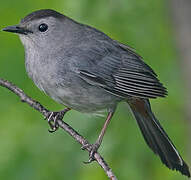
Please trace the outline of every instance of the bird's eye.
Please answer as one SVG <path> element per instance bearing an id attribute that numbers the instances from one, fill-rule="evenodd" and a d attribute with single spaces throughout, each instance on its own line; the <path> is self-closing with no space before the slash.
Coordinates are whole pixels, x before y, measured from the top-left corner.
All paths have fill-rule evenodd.
<path id="1" fill-rule="evenodd" d="M 43 32 L 47 31 L 48 27 L 48 25 L 44 23 L 42 24 L 40 24 L 39 27 L 39 31 Z"/>

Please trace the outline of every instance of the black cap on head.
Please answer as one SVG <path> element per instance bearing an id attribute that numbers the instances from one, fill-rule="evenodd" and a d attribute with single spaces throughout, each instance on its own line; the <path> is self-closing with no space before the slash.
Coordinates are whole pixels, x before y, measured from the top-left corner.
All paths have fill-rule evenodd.
<path id="1" fill-rule="evenodd" d="M 49 17 L 62 18 L 66 17 L 62 14 L 50 9 L 43 9 L 41 10 L 35 11 L 31 13 L 21 20 L 21 23 L 24 23 L 37 19 Z"/>

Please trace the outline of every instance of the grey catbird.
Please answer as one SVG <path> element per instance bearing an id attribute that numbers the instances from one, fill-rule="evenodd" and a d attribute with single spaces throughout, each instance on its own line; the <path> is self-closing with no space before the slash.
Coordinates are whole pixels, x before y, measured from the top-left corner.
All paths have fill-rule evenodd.
<path id="1" fill-rule="evenodd" d="M 16 26 L 10 26 L 3 29 L 5 31 L 18 33 L 25 48 L 26 61 L 25 62 L 27 71 L 30 77 L 39 88 L 56 101 L 66 106 L 62 114 L 72 109 L 82 112 L 92 113 L 106 109 L 108 112 L 108 116 L 101 132 L 95 144 L 91 146 L 92 150 L 89 161 L 90 163 L 93 159 L 94 153 L 97 151 L 101 143 L 106 129 L 115 111 L 117 104 L 121 101 L 126 101 L 129 105 L 136 119 L 145 140 L 149 147 L 159 156 L 161 160 L 168 168 L 177 170 L 186 176 L 190 177 L 189 169 L 187 165 L 184 161 L 152 112 L 150 107 L 149 98 L 165 97 L 167 93 L 166 89 L 159 81 L 156 74 L 148 65 L 144 63 L 141 57 L 137 54 L 128 46 L 120 43 L 112 39 L 102 32 L 94 28 L 77 22 L 53 10 L 37 10 L 28 15 Z M 56 117 L 60 113 L 52 112 L 48 118 L 49 122 L 54 121 L 54 123 L 50 123 L 53 130 L 57 129 Z"/>

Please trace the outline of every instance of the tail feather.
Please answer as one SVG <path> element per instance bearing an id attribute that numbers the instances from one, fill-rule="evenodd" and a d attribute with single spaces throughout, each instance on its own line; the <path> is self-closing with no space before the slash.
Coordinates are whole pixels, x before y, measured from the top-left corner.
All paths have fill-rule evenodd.
<path id="1" fill-rule="evenodd" d="M 149 100 L 141 99 L 134 99 L 136 100 L 132 100 L 128 101 L 128 102 L 140 128 L 144 138 L 149 147 L 153 150 L 155 154 L 159 155 L 160 158 L 163 163 L 170 169 L 179 171 L 184 175 L 190 177 L 190 174 L 189 169 L 187 165 L 182 158 L 178 152 L 176 148 L 164 130 L 161 126 L 159 122 L 155 117 L 151 110 Z"/>

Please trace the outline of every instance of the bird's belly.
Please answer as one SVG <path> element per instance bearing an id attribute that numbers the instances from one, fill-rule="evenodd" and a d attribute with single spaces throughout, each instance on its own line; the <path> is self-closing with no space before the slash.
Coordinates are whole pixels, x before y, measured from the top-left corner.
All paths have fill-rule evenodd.
<path id="1" fill-rule="evenodd" d="M 52 67 L 48 66 L 40 66 L 40 68 L 37 66 L 28 70 L 29 75 L 37 86 L 49 96 L 57 102 L 77 111 L 90 113 L 95 112 L 106 109 L 113 108 L 118 102 L 122 100 L 122 99 L 118 97 L 111 94 L 100 87 L 96 86 L 90 84 L 78 77 L 76 73 L 72 71 L 59 73 L 59 70 L 52 65 Z"/>
<path id="2" fill-rule="evenodd" d="M 114 108 L 119 101 L 121 101 L 121 98 L 115 96 L 107 92 L 103 89 L 99 87 L 86 85 L 85 87 L 81 86 L 75 87 L 59 87 L 48 89 L 45 88 L 45 92 L 50 96 L 56 101 L 66 106 L 81 112 L 85 112 L 88 113 L 100 111 L 105 109 Z"/>

